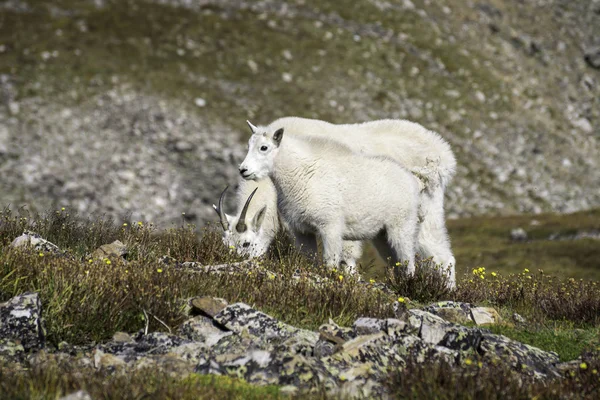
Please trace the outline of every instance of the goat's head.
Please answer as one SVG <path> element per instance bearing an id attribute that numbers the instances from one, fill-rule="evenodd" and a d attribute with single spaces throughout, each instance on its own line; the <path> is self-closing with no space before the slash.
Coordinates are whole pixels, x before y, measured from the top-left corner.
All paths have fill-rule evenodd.
<path id="1" fill-rule="evenodd" d="M 258 187 L 250 194 L 237 217 L 226 214 L 223 208 L 223 202 L 228 186 L 222 193 L 219 200 L 218 206 L 212 205 L 219 216 L 221 225 L 223 229 L 223 234 L 222 239 L 224 244 L 230 248 L 235 248 L 236 252 L 241 256 L 256 257 L 263 255 L 267 251 L 271 241 L 261 227 L 264 220 L 267 206 L 264 206 L 252 216 L 247 216 L 248 208 Z"/>
<path id="2" fill-rule="evenodd" d="M 280 128 L 273 132 L 268 132 L 251 124 L 248 120 L 247 122 L 253 133 L 249 141 L 248 148 L 248 152 L 245 159 L 239 166 L 239 170 L 242 177 L 247 180 L 258 180 L 266 178 L 272 170 L 274 160 L 277 154 L 283 135 L 284 129 Z"/>

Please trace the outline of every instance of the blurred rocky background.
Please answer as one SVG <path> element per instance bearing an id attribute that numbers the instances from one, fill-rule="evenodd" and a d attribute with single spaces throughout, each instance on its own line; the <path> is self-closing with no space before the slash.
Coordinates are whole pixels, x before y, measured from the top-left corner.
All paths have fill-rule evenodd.
<path id="1" fill-rule="evenodd" d="M 447 193 L 448 216 L 576 211 L 600 206 L 600 1 L 540 0 L 462 0 L 333 0 L 259 1 L 209 0 L 1 0 L 0 5 L 0 205 L 34 211 L 70 207 L 85 215 L 98 214 L 148 221 L 165 226 L 183 221 L 200 224 L 215 219 L 211 207 L 225 186 L 237 184 L 237 164 L 243 159 L 249 134 L 244 120 L 263 125 L 280 116 L 294 115 L 344 123 L 386 118 L 402 118 L 416 121 L 443 135 L 451 143 L 459 161 L 457 176 Z"/>

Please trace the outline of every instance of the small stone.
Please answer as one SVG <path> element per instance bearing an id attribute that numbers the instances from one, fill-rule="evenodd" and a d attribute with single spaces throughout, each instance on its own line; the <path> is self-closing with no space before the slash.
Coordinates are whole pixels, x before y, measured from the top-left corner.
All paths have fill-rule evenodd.
<path id="1" fill-rule="evenodd" d="M 257 73 L 259 68 L 258 69 L 258 64 L 253 60 L 248 60 L 247 63 L 248 66 L 253 73 Z"/>
<path id="2" fill-rule="evenodd" d="M 526 319 L 519 314 L 517 313 L 513 313 L 512 316 L 512 318 L 515 323 L 523 325 L 527 323 Z"/>
<path id="3" fill-rule="evenodd" d="M 9 102 L 8 106 L 9 108 L 10 113 L 13 115 L 18 115 L 20 111 L 20 107 L 19 103 L 15 102 Z"/>
<path id="4" fill-rule="evenodd" d="M 218 298 L 206 296 L 196 297 L 190 301 L 193 311 L 199 312 L 208 316 L 213 317 L 216 315 L 228 306 L 227 301 L 221 298 Z"/>
<path id="5" fill-rule="evenodd" d="M 512 229 L 510 233 L 510 239 L 513 241 L 519 242 L 526 241 L 528 238 L 527 232 L 522 228 L 518 228 Z"/>
<path id="6" fill-rule="evenodd" d="M 118 343 L 133 343 L 135 342 L 133 338 L 128 334 L 124 332 L 116 332 L 113 336 L 112 341 Z"/>
<path id="7" fill-rule="evenodd" d="M 587 49 L 585 52 L 584 58 L 588 65 L 594 68 L 599 69 L 600 69 L 600 45 L 596 46 L 594 46 Z"/>
<path id="8" fill-rule="evenodd" d="M 118 258 L 124 258 L 128 253 L 127 247 L 123 243 L 116 239 L 113 243 L 107 244 L 101 246 L 92 253 L 91 257 L 95 259 L 99 259 L 104 260 L 105 258 L 109 258 L 113 257 Z"/>
<path id="9" fill-rule="evenodd" d="M 94 355 L 94 368 L 101 370 L 109 369 L 111 370 L 120 368 L 126 365 L 126 362 L 121 358 L 114 355 L 105 353 L 101 350 L 97 349 Z"/>
<path id="10" fill-rule="evenodd" d="M 480 102 L 483 103 L 485 102 L 486 98 L 485 94 L 484 93 L 480 91 L 476 91 L 475 94 L 476 99 Z"/>
<path id="11" fill-rule="evenodd" d="M 66 396 L 60 398 L 59 400 L 92 400 L 92 397 L 86 392 L 82 390 L 77 391 Z"/>
<path id="12" fill-rule="evenodd" d="M 593 127 L 590 122 L 587 118 L 580 118 L 572 121 L 571 120 L 572 125 L 580 129 L 581 130 L 586 133 L 592 133 L 593 131 Z"/>
<path id="13" fill-rule="evenodd" d="M 292 74 L 287 72 L 282 74 L 282 80 L 287 83 L 288 83 L 292 82 L 293 78 Z"/>
<path id="14" fill-rule="evenodd" d="M 181 152 L 187 152 L 193 150 L 194 148 L 193 144 L 183 140 L 180 140 L 176 142 L 174 147 L 176 151 Z"/>
<path id="15" fill-rule="evenodd" d="M 22 235 L 14 239 L 12 243 L 11 242 L 11 247 L 18 248 L 30 248 L 36 251 L 45 252 L 49 252 L 57 254 L 60 253 L 60 249 L 52 243 L 44 239 L 39 235 L 33 232 L 28 231 L 24 231 Z"/>
<path id="16" fill-rule="evenodd" d="M 198 97 L 199 98 L 195 98 L 194 102 L 196 106 L 201 108 L 206 106 L 207 104 L 206 100 L 202 98 Z"/>
<path id="17" fill-rule="evenodd" d="M 485 325 L 496 324 L 501 322 L 501 318 L 497 311 L 493 308 L 489 307 L 477 307 L 471 309 L 471 315 L 474 322 L 478 325 Z"/>

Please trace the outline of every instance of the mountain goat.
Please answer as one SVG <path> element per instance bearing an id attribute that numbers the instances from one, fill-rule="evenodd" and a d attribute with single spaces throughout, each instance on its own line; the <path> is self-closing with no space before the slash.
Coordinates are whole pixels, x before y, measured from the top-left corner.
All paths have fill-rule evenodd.
<path id="1" fill-rule="evenodd" d="M 408 273 L 413 275 L 415 247 L 418 231 L 419 181 L 411 172 L 387 157 L 362 155 L 354 152 L 348 147 L 338 142 L 318 137 L 285 135 L 282 127 L 271 134 L 257 133 L 250 138 L 248 154 L 240 166 L 240 173 L 245 180 L 271 179 L 277 191 L 278 209 L 295 234 L 319 235 L 323 243 L 323 258 L 326 265 L 338 266 L 342 258 L 343 240 L 372 240 L 383 257 L 391 256 L 394 261 L 408 261 Z"/>
<path id="2" fill-rule="evenodd" d="M 266 253 L 277 233 L 281 230 L 291 232 L 284 219 L 280 218 L 277 209 L 277 195 L 275 187 L 268 177 L 259 181 L 240 180 L 237 195 L 237 200 L 241 210 L 238 216 L 232 216 L 224 212 L 223 201 L 227 188 L 222 193 L 219 199 L 218 206 L 213 205 L 220 218 L 223 229 L 223 241 L 227 246 L 234 247 L 239 255 L 251 257 L 258 257 Z M 342 259 L 351 274 L 356 272 L 356 264 L 362 253 L 362 243 L 358 241 L 344 241 Z M 317 253 L 316 238 L 312 235 L 295 234 L 294 238 L 296 247 L 307 256 L 311 258 Z M 253 216 L 248 219 L 247 215 Z"/>
<path id="3" fill-rule="evenodd" d="M 253 134 L 260 133 L 272 133 L 279 128 L 284 128 L 287 134 L 299 136 L 308 134 L 341 142 L 354 151 L 365 154 L 386 156 L 396 161 L 424 180 L 424 186 L 420 194 L 420 214 L 422 219 L 418 240 L 418 251 L 426 257 L 433 257 L 434 262 L 441 264 L 453 287 L 455 280 L 455 260 L 452 253 L 445 225 L 444 210 L 444 191 L 454 176 L 456 165 L 456 160 L 448 143 L 436 133 L 416 123 L 404 120 L 383 120 L 354 124 L 346 124 L 338 125 L 318 120 L 294 117 L 286 117 L 276 120 L 267 126 L 257 127 L 248 122 Z M 253 189 L 259 188 L 247 211 L 252 217 L 266 205 L 262 226 L 253 223 L 254 217 L 244 225 L 247 229 L 242 235 L 234 229 L 235 223 L 229 223 L 229 230 L 225 229 L 224 240 L 227 244 L 236 246 L 240 254 L 258 256 L 264 253 L 283 224 L 278 219 L 276 207 L 277 198 L 274 186 L 269 179 L 258 181 L 246 181 L 241 179 L 238 192 L 238 213 L 246 203 Z M 344 245 L 343 259 L 350 266 L 354 266 L 362 251 L 361 243 L 347 241 Z M 221 206 L 220 220 L 238 222 L 239 218 L 225 214 Z M 306 241 L 307 236 L 298 241 L 307 247 L 315 248 L 314 239 Z"/>

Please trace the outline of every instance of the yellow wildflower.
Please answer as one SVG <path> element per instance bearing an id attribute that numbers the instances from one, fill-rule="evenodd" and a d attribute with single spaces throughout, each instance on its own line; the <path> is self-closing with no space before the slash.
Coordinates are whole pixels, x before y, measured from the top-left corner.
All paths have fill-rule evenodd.
<path id="1" fill-rule="evenodd" d="M 63 207 L 62 206 L 61 211 L 65 211 L 65 207 Z"/>
<path id="2" fill-rule="evenodd" d="M 43 257 L 44 255 L 43 251 L 42 253 L 41 251 L 39 254 L 40 257 Z"/>
<path id="3" fill-rule="evenodd" d="M 94 262 L 93 261 L 93 259 L 91 258 L 87 261 L 90 263 Z"/>
<path id="4" fill-rule="evenodd" d="M 340 281 L 343 281 L 344 278 L 343 275 L 339 275 L 338 278 Z"/>
<path id="5" fill-rule="evenodd" d="M 525 268 L 524 271 L 525 273 L 529 273 L 530 272 L 529 269 Z"/>
<path id="6" fill-rule="evenodd" d="M 403 303 L 405 302 L 405 298 L 401 297 L 399 297 L 398 300 L 398 302 Z"/>
<path id="7" fill-rule="evenodd" d="M 138 221 L 137 225 L 138 223 L 138 226 L 143 226 L 143 222 L 142 221 Z"/>
<path id="8" fill-rule="evenodd" d="M 469 366 L 474 362 L 470 359 L 468 358 L 466 359 L 465 360 L 465 364 Z"/>
<path id="9" fill-rule="evenodd" d="M 598 370 L 597 369 L 593 369 L 592 372 L 592 374 L 597 374 L 598 372 Z"/>
<path id="10" fill-rule="evenodd" d="M 583 362 L 579 365 L 580 369 L 585 370 L 586 370 L 588 366 L 587 365 L 585 362 Z"/>
<path id="11" fill-rule="evenodd" d="M 108 259 L 105 260 L 105 261 L 107 265 L 110 265 L 111 263 L 112 262 Z"/>
<path id="12" fill-rule="evenodd" d="M 370 279 L 370 283 L 373 284 L 376 282 L 374 279 Z"/>
<path id="13" fill-rule="evenodd" d="M 492 272 L 491 274 L 494 278 L 495 276 L 496 278 L 497 274 L 496 272 Z"/>
<path id="14" fill-rule="evenodd" d="M 157 270 L 158 273 L 162 273 L 163 271 L 163 269 L 159 268 Z"/>
<path id="15" fill-rule="evenodd" d="M 123 226 L 126 227 L 129 225 L 127 223 L 123 223 Z"/>

